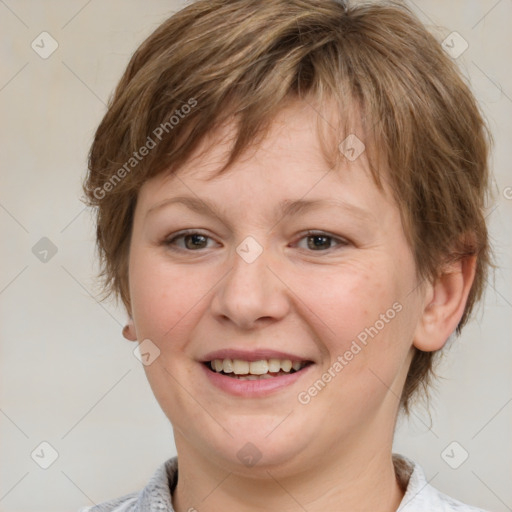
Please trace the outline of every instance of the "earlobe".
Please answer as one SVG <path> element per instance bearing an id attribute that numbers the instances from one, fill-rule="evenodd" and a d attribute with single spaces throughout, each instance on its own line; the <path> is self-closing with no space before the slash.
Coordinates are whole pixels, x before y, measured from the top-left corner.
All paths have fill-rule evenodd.
<path id="1" fill-rule="evenodd" d="M 476 256 L 467 256 L 449 264 L 442 273 L 429 287 L 422 315 L 417 326 L 414 338 L 414 346 L 420 350 L 427 352 L 435 351 L 441 349 L 454 331 L 463 315 L 468 296 L 475 276 L 476 264 Z"/>
<path id="2" fill-rule="evenodd" d="M 137 337 L 134 326 L 133 319 L 130 317 L 127 323 L 124 327 L 122 331 L 123 337 L 128 340 L 131 341 L 137 341 Z"/>

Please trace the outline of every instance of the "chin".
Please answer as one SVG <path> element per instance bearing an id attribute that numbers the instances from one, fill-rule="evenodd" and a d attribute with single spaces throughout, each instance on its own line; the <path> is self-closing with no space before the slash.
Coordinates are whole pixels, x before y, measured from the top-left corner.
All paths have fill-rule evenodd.
<path id="1" fill-rule="evenodd" d="M 236 424 L 238 429 L 227 427 L 234 437 L 223 436 L 212 443 L 212 437 L 207 449 L 210 453 L 215 454 L 213 458 L 219 461 L 220 465 L 230 472 L 258 477 L 268 478 L 267 471 L 290 470 L 294 467 L 303 467 L 307 458 L 307 448 L 314 438 L 315 434 L 293 422 L 286 426 L 279 424 L 283 420 L 282 416 L 279 420 L 273 419 L 273 427 L 269 429 L 269 422 L 258 418 L 249 417 L 235 421 L 230 424 Z M 302 433 L 298 437 L 297 432 Z"/>

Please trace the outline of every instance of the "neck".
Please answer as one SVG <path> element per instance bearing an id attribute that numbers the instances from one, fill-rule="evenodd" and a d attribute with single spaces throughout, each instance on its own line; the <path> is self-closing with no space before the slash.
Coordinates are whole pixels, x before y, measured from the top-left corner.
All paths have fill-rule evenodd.
<path id="1" fill-rule="evenodd" d="M 391 446 L 370 447 L 356 453 L 329 453 L 329 458 L 323 459 L 312 465 L 299 464 L 295 471 L 290 471 L 291 464 L 284 470 L 280 468 L 261 468 L 251 476 L 227 471 L 208 458 L 199 456 L 194 450 L 189 450 L 186 443 L 182 444 L 178 436 L 176 441 L 179 457 L 179 472 L 178 483 L 173 496 L 173 504 L 176 512 L 237 510 L 243 512 L 266 510 L 295 511 L 302 509 L 311 512 L 334 510 L 341 512 L 371 510 L 377 512 L 396 512 L 403 497 L 403 492 L 397 482 L 391 455 Z"/>

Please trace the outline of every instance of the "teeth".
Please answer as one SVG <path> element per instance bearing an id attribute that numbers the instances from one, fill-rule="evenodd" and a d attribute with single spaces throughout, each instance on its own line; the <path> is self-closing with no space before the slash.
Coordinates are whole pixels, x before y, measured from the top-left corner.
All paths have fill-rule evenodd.
<path id="1" fill-rule="evenodd" d="M 249 376 L 242 380 L 254 380 L 260 378 L 272 378 L 272 374 L 276 374 L 282 372 L 288 373 L 292 370 L 297 371 L 304 367 L 307 363 L 300 361 L 292 361 L 288 359 L 283 360 L 275 359 L 252 361 L 251 362 L 237 359 L 215 359 L 210 362 L 211 369 L 218 373 L 223 372 L 227 374 L 233 373 L 239 376 Z"/>
<path id="2" fill-rule="evenodd" d="M 281 361 L 281 370 L 288 372 L 291 370 L 292 366 L 292 361 L 288 359 L 286 360 Z"/>
<path id="3" fill-rule="evenodd" d="M 233 360 L 233 370 L 235 374 L 240 375 L 244 375 L 249 373 L 249 363 L 248 361 L 238 360 Z M 222 370 L 218 370 L 216 371 L 220 371 Z"/>
<path id="4" fill-rule="evenodd" d="M 268 362 L 268 371 L 274 373 L 275 373 L 279 372 L 281 368 L 281 364 L 279 359 L 270 359 Z"/>
<path id="5" fill-rule="evenodd" d="M 225 373 L 233 373 L 234 371 L 232 361 L 229 359 L 224 359 L 223 362 L 222 369 L 224 372 Z"/>
<path id="6" fill-rule="evenodd" d="M 254 375 L 262 375 L 268 373 L 269 366 L 267 361 L 265 360 L 262 360 L 258 361 L 250 362 L 249 367 L 249 372 Z"/>

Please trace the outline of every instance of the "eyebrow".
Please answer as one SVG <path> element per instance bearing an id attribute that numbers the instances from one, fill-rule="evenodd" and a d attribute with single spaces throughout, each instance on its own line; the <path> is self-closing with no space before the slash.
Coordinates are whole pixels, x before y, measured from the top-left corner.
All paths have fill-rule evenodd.
<path id="1" fill-rule="evenodd" d="M 347 213 L 364 220 L 373 220 L 374 216 L 368 211 L 356 205 L 339 200 L 333 199 L 321 199 L 309 200 L 300 199 L 296 200 L 283 200 L 277 207 L 274 212 L 275 218 L 283 218 L 289 216 L 297 215 L 322 208 L 328 206 L 334 206 L 343 210 Z M 218 207 L 209 200 L 191 196 L 178 196 L 166 199 L 155 204 L 146 212 L 146 217 L 151 213 L 173 204 L 183 204 L 191 210 L 201 214 L 206 214 L 223 221 L 222 213 Z"/>

